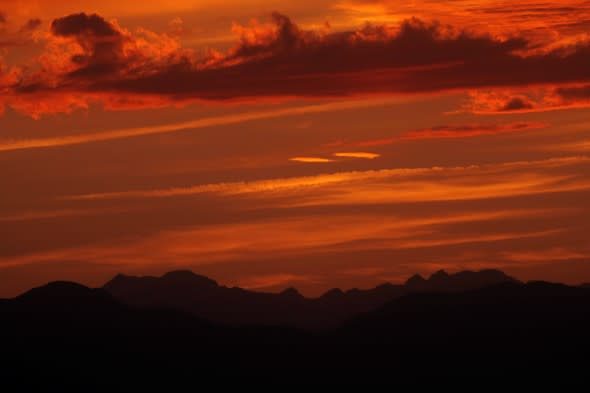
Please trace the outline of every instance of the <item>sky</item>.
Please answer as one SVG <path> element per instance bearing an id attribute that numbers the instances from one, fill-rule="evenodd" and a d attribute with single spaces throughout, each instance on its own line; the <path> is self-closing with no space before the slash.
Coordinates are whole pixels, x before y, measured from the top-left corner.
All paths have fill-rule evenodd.
<path id="1" fill-rule="evenodd" d="M 116 274 L 159 275 L 171 270 L 189 269 L 228 285 L 269 292 L 295 286 L 305 295 L 316 296 L 331 288 L 368 288 L 384 282 L 401 282 L 416 273 L 496 268 L 523 280 L 547 280 L 577 284 L 590 279 L 590 1 L 400 0 L 225 0 L 128 1 L 0 0 L 0 297 L 8 297 L 53 280 L 71 280 L 98 287 Z"/>

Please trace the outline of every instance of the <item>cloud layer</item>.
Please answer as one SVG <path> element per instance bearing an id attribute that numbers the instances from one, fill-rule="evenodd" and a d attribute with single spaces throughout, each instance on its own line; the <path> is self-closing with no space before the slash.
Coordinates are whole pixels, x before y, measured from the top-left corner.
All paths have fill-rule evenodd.
<path id="1" fill-rule="evenodd" d="M 133 33 L 98 15 L 81 13 L 54 20 L 51 24 L 46 51 L 37 59 L 38 66 L 15 67 L 12 71 L 14 82 L 8 85 L 7 103 L 16 109 L 35 115 L 72 110 L 96 101 L 112 109 L 152 106 L 178 105 L 195 100 L 222 101 L 300 97 L 342 97 L 372 94 L 410 94 L 484 88 L 522 87 L 578 83 L 590 80 L 590 45 L 585 41 L 540 51 L 524 36 L 501 37 L 467 31 L 433 22 L 426 22 L 413 18 L 396 25 L 365 25 L 362 29 L 339 32 L 303 29 L 285 15 L 273 12 L 270 25 L 234 26 L 240 41 L 225 52 L 211 50 L 205 55 L 197 56 L 194 51 L 182 48 L 174 37 L 139 29 Z M 505 105 L 505 110 L 528 109 L 527 103 L 514 99 Z"/>

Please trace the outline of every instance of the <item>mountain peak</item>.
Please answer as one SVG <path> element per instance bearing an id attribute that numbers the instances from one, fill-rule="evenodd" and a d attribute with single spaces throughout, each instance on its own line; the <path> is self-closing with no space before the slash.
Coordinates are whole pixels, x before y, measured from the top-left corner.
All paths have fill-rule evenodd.
<path id="1" fill-rule="evenodd" d="M 117 297 L 133 296 L 139 298 L 141 303 L 154 296 L 155 291 L 159 291 L 160 296 L 170 296 L 173 294 L 180 297 L 185 297 L 187 291 L 193 293 L 197 292 L 200 293 L 213 291 L 219 288 L 217 282 L 204 276 L 198 275 L 188 270 L 178 270 L 166 273 L 160 277 L 148 276 L 130 276 L 119 274 L 104 285 L 103 288 Z"/>
<path id="2" fill-rule="evenodd" d="M 20 298 L 35 297 L 61 297 L 80 296 L 84 296 L 92 292 L 92 289 L 78 283 L 66 281 L 56 281 L 30 290 L 20 296 Z"/>
<path id="3" fill-rule="evenodd" d="M 450 276 L 446 271 L 441 269 L 437 271 L 430 276 L 429 280 L 441 280 L 448 279 Z"/>
<path id="4" fill-rule="evenodd" d="M 65 281 L 52 282 L 40 287 L 34 288 L 21 295 L 16 298 L 17 301 L 34 307 L 40 307 L 48 310 L 58 308 L 62 309 L 75 308 L 83 308 L 87 306 L 109 306 L 115 303 L 114 299 L 107 292 L 100 289 L 93 289 L 77 283 Z"/>
<path id="5" fill-rule="evenodd" d="M 341 298 L 344 294 L 344 292 L 339 288 L 335 288 L 326 292 L 322 295 L 321 295 L 320 299 L 332 299 Z"/>
<path id="6" fill-rule="evenodd" d="M 195 285 L 211 287 L 217 287 L 218 283 L 210 278 L 200 275 L 196 274 L 189 270 L 178 270 L 169 272 L 160 277 L 160 279 L 166 281 L 170 281 L 180 283 L 190 283 Z"/>
<path id="7" fill-rule="evenodd" d="M 290 287 L 279 293 L 283 296 L 293 298 L 303 298 L 303 296 L 296 288 Z"/>
<path id="8" fill-rule="evenodd" d="M 421 286 L 425 284 L 427 280 L 423 278 L 420 274 L 416 274 L 411 277 L 405 282 L 405 286 L 412 287 Z"/>
<path id="9" fill-rule="evenodd" d="M 185 311 L 210 321 L 241 325 L 255 324 L 311 326 L 330 325 L 343 320 L 357 313 L 371 311 L 392 300 L 408 294 L 425 292 L 442 293 L 466 291 L 516 281 L 499 271 L 487 270 L 477 272 L 467 271 L 450 274 L 442 270 L 434 273 L 427 279 L 417 274 L 409 278 L 404 285 L 383 284 L 371 289 L 353 289 L 345 291 L 337 288 L 328 291 L 318 298 L 307 299 L 297 289 L 290 287 L 279 293 L 256 292 L 245 289 L 220 286 L 213 280 L 186 270 L 170 271 L 160 277 L 148 276 L 136 277 L 119 274 L 103 287 L 110 294 L 127 305 L 143 307 L 165 307 Z"/>

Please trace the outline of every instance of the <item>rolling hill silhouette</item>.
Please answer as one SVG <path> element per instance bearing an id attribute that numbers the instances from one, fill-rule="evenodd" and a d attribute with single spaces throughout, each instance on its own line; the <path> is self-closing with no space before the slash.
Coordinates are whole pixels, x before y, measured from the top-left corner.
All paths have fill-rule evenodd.
<path id="1" fill-rule="evenodd" d="M 454 292 L 478 288 L 501 283 L 518 281 L 497 270 L 484 270 L 477 272 L 466 271 L 450 275 L 441 270 L 426 280 L 417 274 L 402 285 L 384 284 L 372 289 L 364 290 L 352 289 L 345 292 L 339 289 L 334 289 L 317 298 L 312 299 L 303 297 L 296 289 L 290 288 L 278 294 L 255 292 L 239 288 L 230 288 L 218 285 L 215 281 L 188 271 L 174 271 L 159 277 L 139 277 L 119 275 L 104 285 L 103 289 L 125 304 L 140 307 L 165 307 L 183 311 L 211 321 L 234 325 L 294 326 L 308 328 L 319 328 L 334 327 L 351 317 L 357 314 L 374 310 L 389 301 L 409 293 L 418 292 Z"/>
<path id="2" fill-rule="evenodd" d="M 159 305 L 139 307 L 124 303 L 105 288 L 91 289 L 75 283 L 59 282 L 33 289 L 18 297 L 0 301 L 0 333 L 3 338 L 1 369 L 4 386 L 17 383 L 20 391 L 29 389 L 91 391 L 170 391 L 176 388 L 189 389 L 229 382 L 274 382 L 278 384 L 319 381 L 334 383 L 362 382 L 415 383 L 417 376 L 454 376 L 462 378 L 478 375 L 536 378 L 548 375 L 567 375 L 568 380 L 586 375 L 589 364 L 587 354 L 590 349 L 590 289 L 542 282 L 521 283 L 510 278 L 487 285 L 492 276 L 507 278 L 501 272 L 448 275 L 440 272 L 427 279 L 413 278 L 400 287 L 405 293 L 391 291 L 393 297 L 369 311 L 356 314 L 337 327 L 316 331 L 284 327 L 254 326 L 234 327 L 198 317 L 194 313 Z M 228 291 L 255 296 L 271 295 L 221 287 L 209 279 L 186 272 L 177 272 L 158 278 L 116 278 L 114 282 L 147 282 L 160 288 L 182 282 L 204 296 L 211 291 Z M 273 303 L 285 298 L 285 309 L 294 301 L 313 304 L 340 304 L 357 299 L 384 299 L 385 285 L 366 291 L 332 291 L 316 299 L 307 299 L 292 291 L 274 295 Z"/>

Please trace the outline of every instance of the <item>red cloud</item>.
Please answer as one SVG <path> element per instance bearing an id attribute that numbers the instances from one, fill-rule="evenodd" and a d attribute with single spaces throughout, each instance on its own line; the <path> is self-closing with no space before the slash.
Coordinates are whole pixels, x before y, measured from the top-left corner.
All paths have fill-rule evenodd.
<path id="1" fill-rule="evenodd" d="M 99 16 L 81 13 L 54 20 L 51 26 L 52 38 L 36 69 L 22 68 L 18 81 L 11 86 L 8 100 L 13 107 L 34 114 L 68 110 L 87 106 L 89 101 L 98 101 L 116 109 L 120 102 L 128 104 L 124 107 L 180 104 L 194 100 L 230 100 L 250 98 L 293 97 L 335 97 L 352 95 L 422 93 L 490 87 L 513 87 L 590 81 L 590 45 L 584 42 L 571 47 L 526 54 L 531 49 L 528 41 L 521 37 L 502 39 L 455 29 L 435 23 L 427 23 L 414 19 L 405 21 L 398 28 L 368 25 L 360 30 L 334 33 L 303 30 L 284 15 L 273 14 L 273 25 L 264 27 L 235 27 L 240 36 L 240 42 L 225 53 L 210 51 L 209 55 L 199 58 L 189 51 L 182 49 L 174 38 L 142 30 L 133 34 Z M 507 102 L 506 111 L 527 107 L 524 101 Z"/>
<path id="2" fill-rule="evenodd" d="M 402 136 L 400 140 L 425 139 L 454 138 L 460 138 L 499 134 L 503 133 L 520 132 L 533 129 L 544 128 L 545 124 L 539 123 L 518 122 L 520 123 L 500 124 L 481 124 L 441 126 L 434 127 L 427 129 L 412 131 Z"/>
<path id="3" fill-rule="evenodd" d="M 34 19 L 30 19 L 20 28 L 19 32 L 31 32 L 37 29 L 41 26 L 42 22 L 42 20 L 38 18 L 32 18 Z"/>
<path id="4" fill-rule="evenodd" d="M 502 111 L 517 111 L 521 110 L 532 109 L 533 105 L 526 97 L 518 96 L 519 97 L 514 97 L 508 100 L 500 109 Z"/>
<path id="5" fill-rule="evenodd" d="M 500 114 L 520 112 L 539 112 L 578 108 L 586 108 L 590 107 L 590 85 L 582 84 L 565 84 L 560 87 L 549 87 L 529 88 L 528 90 L 496 89 L 490 92 L 472 92 L 470 101 L 464 105 L 463 110 L 475 113 L 494 114 Z"/>
<path id="6" fill-rule="evenodd" d="M 31 43 L 31 34 L 43 23 L 39 18 L 30 19 L 17 30 L 10 26 L 6 13 L 0 12 L 0 56 L 6 48 L 21 46 L 24 46 Z"/>
<path id="7" fill-rule="evenodd" d="M 568 87 L 556 88 L 555 93 L 565 101 L 580 101 L 578 100 L 586 101 L 590 101 L 590 85 L 583 85 L 585 86 Z"/>
<path id="8" fill-rule="evenodd" d="M 80 47 L 81 51 L 70 56 L 70 60 L 74 67 L 67 77 L 83 76 L 87 77 L 114 72 L 129 65 L 129 60 L 124 51 L 125 36 L 119 29 L 96 14 L 88 15 L 81 13 L 54 20 L 51 26 L 51 31 L 54 36 L 74 39 Z"/>
<path id="9" fill-rule="evenodd" d="M 442 125 L 424 129 L 414 130 L 400 136 L 380 139 L 363 141 L 351 143 L 351 145 L 364 147 L 388 145 L 405 140 L 432 139 L 463 138 L 518 132 L 547 127 L 544 123 L 524 122 L 516 122 L 518 123 L 494 124 L 476 124 L 454 125 Z"/>

